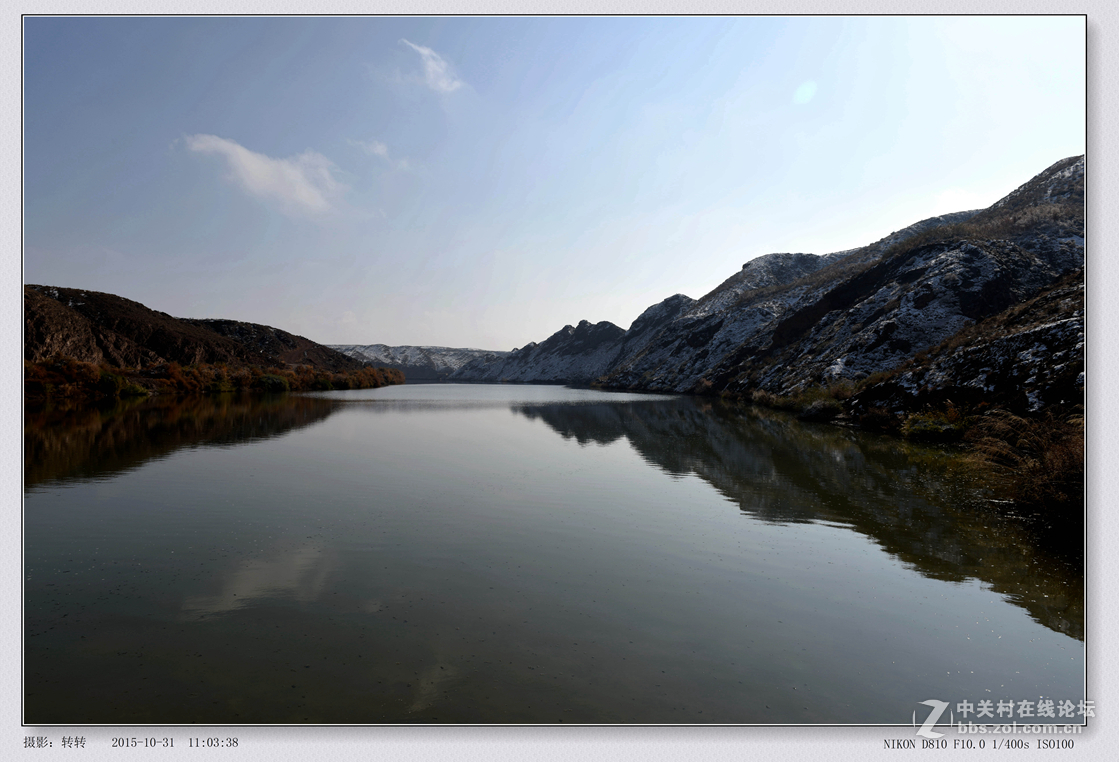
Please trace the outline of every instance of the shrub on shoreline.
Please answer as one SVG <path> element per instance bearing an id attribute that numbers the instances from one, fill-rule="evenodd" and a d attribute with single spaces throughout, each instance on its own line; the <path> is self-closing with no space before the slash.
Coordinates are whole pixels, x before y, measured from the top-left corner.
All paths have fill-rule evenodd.
<path id="1" fill-rule="evenodd" d="M 979 419 L 968 434 L 973 460 L 1003 475 L 1015 502 L 1027 507 L 1066 508 L 1079 511 L 1084 499 L 1084 418 L 1077 413 L 1064 417 L 1048 413 L 1044 417 L 1030 419 L 1017 416 L 1005 411 L 992 411 Z"/>
<path id="2" fill-rule="evenodd" d="M 264 368 L 257 366 L 230 368 L 224 364 L 216 365 L 203 364 L 184 366 L 174 362 L 143 369 L 128 369 L 82 362 L 66 357 L 55 357 L 44 361 L 24 363 L 25 401 L 30 402 L 65 399 L 104 400 L 151 394 L 214 393 L 237 391 L 275 392 L 373 388 L 404 383 L 404 376 L 399 370 L 368 367 L 353 371 L 336 373 L 305 366 L 282 368 Z"/>
<path id="3" fill-rule="evenodd" d="M 971 420 L 960 413 L 951 401 L 947 401 L 943 410 L 929 410 L 908 415 L 901 424 L 900 433 L 907 438 L 916 441 L 936 443 L 951 443 L 960 441 L 968 430 Z"/>

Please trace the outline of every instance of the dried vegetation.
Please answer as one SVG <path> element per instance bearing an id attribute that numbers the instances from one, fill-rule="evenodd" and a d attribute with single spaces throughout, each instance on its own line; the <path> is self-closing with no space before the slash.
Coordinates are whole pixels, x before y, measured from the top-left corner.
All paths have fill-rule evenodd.
<path id="1" fill-rule="evenodd" d="M 84 362 L 65 357 L 54 357 L 47 360 L 24 363 L 25 401 L 31 404 L 64 399 L 102 400 L 170 393 L 216 393 L 238 391 L 271 392 L 374 388 L 405 382 L 403 375 L 398 369 L 370 368 L 341 372 L 333 372 L 301 365 L 284 368 L 201 364 L 184 366 L 174 362 L 137 370 Z"/>

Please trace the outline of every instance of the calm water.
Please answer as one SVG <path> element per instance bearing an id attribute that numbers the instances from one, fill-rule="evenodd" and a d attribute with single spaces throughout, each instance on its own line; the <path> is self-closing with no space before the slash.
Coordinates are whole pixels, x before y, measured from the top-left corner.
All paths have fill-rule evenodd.
<path id="1" fill-rule="evenodd" d="M 117 409 L 29 414 L 25 436 L 25 718 L 26 723 L 909 723 L 920 701 L 1082 699 L 1084 658 L 1081 571 L 1048 536 L 1017 516 L 999 514 L 983 481 L 946 453 L 827 426 L 801 425 L 783 415 L 695 400 L 535 386 L 418 385 L 270 399 L 224 397 L 147 402 Z"/>

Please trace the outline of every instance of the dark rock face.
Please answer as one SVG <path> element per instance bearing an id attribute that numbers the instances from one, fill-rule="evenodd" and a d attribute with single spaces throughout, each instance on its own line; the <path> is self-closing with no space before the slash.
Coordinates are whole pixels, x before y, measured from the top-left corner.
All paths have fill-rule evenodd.
<path id="1" fill-rule="evenodd" d="M 1012 222 L 1020 228 L 1027 226 L 1032 230 L 1034 235 L 1047 234 L 1052 235 L 1073 234 L 1083 237 L 1083 214 L 1067 216 L 1061 213 L 1062 208 L 1070 210 L 1083 209 L 1084 191 L 1085 156 L 1067 158 L 1056 163 L 976 216 L 974 220 L 977 224 L 996 222 Z"/>
<path id="2" fill-rule="evenodd" d="M 818 300 L 780 320 L 773 332 L 767 360 L 769 367 L 749 380 L 755 385 L 777 392 L 800 387 L 793 367 L 811 383 L 826 384 L 843 379 L 851 380 L 895 367 L 921 350 L 934 346 L 971 323 L 998 313 L 1030 297 L 1062 275 L 1083 265 L 1083 248 L 1067 240 L 1051 246 L 1042 241 L 1027 249 L 1013 242 L 994 240 L 962 240 L 925 246 L 879 263 L 822 295 Z M 728 374 L 738 369 L 726 368 Z"/>
<path id="3" fill-rule="evenodd" d="M 826 422 L 832 420 L 840 413 L 842 408 L 837 402 L 833 401 L 817 400 L 809 405 L 807 408 L 798 415 L 798 419 L 807 422 Z"/>
<path id="4" fill-rule="evenodd" d="M 208 330 L 235 341 L 262 356 L 278 358 L 281 364 L 301 364 L 336 372 L 360 369 L 364 364 L 361 360 L 350 357 L 336 350 L 282 330 L 268 326 L 223 319 L 183 319 L 182 322 Z"/>
<path id="5" fill-rule="evenodd" d="M 611 325 L 613 338 L 577 343 L 570 325 L 540 345 L 530 345 L 495 364 L 473 363 L 460 369 L 459 378 L 481 380 L 598 382 L 609 388 L 680 392 L 694 391 L 744 393 L 757 389 L 779 394 L 793 393 L 808 386 L 859 380 L 894 368 L 977 323 L 1021 304 L 1084 264 L 1083 212 L 1084 156 L 1058 162 L 986 210 L 963 212 L 926 219 L 863 248 L 819 256 L 808 254 L 771 254 L 756 258 L 699 301 L 678 295 L 648 309 L 626 333 Z M 1082 355 L 1082 339 L 1068 331 L 1050 339 L 1063 352 Z M 1012 339 L 1003 337 L 1004 354 L 1010 358 Z M 1033 399 L 1046 401 L 1054 396 L 1038 391 Z"/>
<path id="6" fill-rule="evenodd" d="M 939 406 L 951 401 L 957 407 L 974 408 L 983 404 L 999 406 L 1020 414 L 1036 412 L 1049 407 L 1069 408 L 1084 401 L 1084 288 L 1083 271 L 1077 269 L 1040 294 L 958 333 L 925 354 L 902 365 L 894 375 L 862 390 L 849 403 L 855 416 L 875 408 L 891 411 L 912 409 L 926 405 Z"/>
<path id="7" fill-rule="evenodd" d="M 182 320 L 150 309 L 139 303 L 110 294 L 84 290 L 30 285 L 24 287 L 25 359 L 36 362 L 58 354 L 85 362 L 104 363 L 119 367 L 143 367 L 171 362 L 187 365 L 203 363 L 241 365 L 282 366 L 289 364 L 308 364 L 334 371 L 359 369 L 362 363 L 306 339 L 268 327 L 234 321 Z"/>
<path id="8" fill-rule="evenodd" d="M 33 361 L 43 360 L 56 355 L 73 357 L 84 361 L 122 366 L 135 366 L 152 364 L 160 361 L 157 355 L 127 337 L 98 325 L 79 312 L 40 291 L 42 287 L 24 286 L 25 359 Z"/>
<path id="9" fill-rule="evenodd" d="M 141 366 L 171 361 L 183 364 L 230 362 L 239 363 L 251 361 L 248 349 L 235 342 L 118 296 L 92 291 L 31 285 L 25 287 L 25 359 L 40 360 L 57 353 L 87 362 L 102 362 L 122 366 Z"/>

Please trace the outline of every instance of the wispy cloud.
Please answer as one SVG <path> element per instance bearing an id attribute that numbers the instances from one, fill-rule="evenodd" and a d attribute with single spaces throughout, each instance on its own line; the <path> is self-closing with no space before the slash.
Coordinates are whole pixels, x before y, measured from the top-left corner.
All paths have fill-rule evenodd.
<path id="1" fill-rule="evenodd" d="M 449 63 L 432 49 L 414 44 L 402 37 L 401 42 L 409 46 L 421 56 L 423 62 L 425 81 L 428 87 L 437 92 L 446 93 L 452 92 L 463 86 L 464 82 L 456 77 Z"/>
<path id="2" fill-rule="evenodd" d="M 352 145 L 359 148 L 368 155 L 379 157 L 389 164 L 399 169 L 408 169 L 408 163 L 406 159 L 402 158 L 398 159 L 391 156 L 387 145 L 381 141 L 373 140 L 366 141 L 350 139 L 347 141 Z"/>
<path id="3" fill-rule="evenodd" d="M 329 159 L 311 150 L 289 158 L 278 159 L 254 152 L 233 141 L 213 135 L 198 134 L 184 137 L 185 145 L 192 151 L 204 154 L 218 155 L 224 159 L 229 170 L 229 178 L 248 194 L 277 204 L 283 212 L 288 214 L 319 215 L 333 210 L 336 202 L 348 187 L 335 178 L 336 167 Z"/>
<path id="4" fill-rule="evenodd" d="M 388 148 L 386 144 L 382 142 L 374 140 L 367 141 L 355 140 L 349 140 L 351 144 L 361 148 L 368 154 L 378 156 L 387 160 L 388 158 Z"/>

